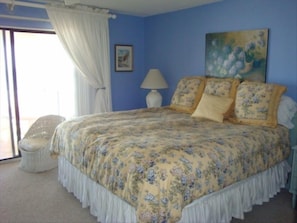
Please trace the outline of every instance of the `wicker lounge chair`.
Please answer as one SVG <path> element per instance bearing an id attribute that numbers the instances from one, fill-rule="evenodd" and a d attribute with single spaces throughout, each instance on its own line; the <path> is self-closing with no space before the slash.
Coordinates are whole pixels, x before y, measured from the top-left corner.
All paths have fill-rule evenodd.
<path id="1" fill-rule="evenodd" d="M 49 148 L 51 139 L 56 127 L 65 120 L 65 118 L 57 115 L 46 115 L 48 116 L 43 116 L 39 118 L 34 122 L 25 135 L 19 142 L 19 149 L 22 156 L 21 161 L 19 167 L 23 170 L 29 172 L 41 172 L 55 168 L 58 165 L 57 160 L 51 158 L 50 155 Z"/>

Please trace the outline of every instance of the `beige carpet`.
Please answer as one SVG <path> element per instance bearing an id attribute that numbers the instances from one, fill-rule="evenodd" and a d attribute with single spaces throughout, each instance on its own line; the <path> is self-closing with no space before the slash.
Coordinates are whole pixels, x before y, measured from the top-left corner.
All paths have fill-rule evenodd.
<path id="1" fill-rule="evenodd" d="M 18 169 L 18 161 L 16 162 L 0 163 L 0 222 L 3 223 L 75 223 L 96 223 L 96 218 L 90 215 L 88 208 L 83 209 L 80 202 L 71 193 L 67 192 L 57 181 L 57 169 L 38 174 L 28 173 Z M 245 220 L 241 220 L 233 219 L 231 223 L 292 223 L 297 222 L 297 211 L 291 208 L 291 195 L 286 190 L 282 190 L 279 194 L 268 203 L 260 206 L 255 206 L 251 212 L 245 214 Z M 198 219 L 196 223 L 200 223 Z"/>
<path id="2" fill-rule="evenodd" d="M 9 162 L 11 163 L 0 164 L 0 222 L 3 223 L 70 223 L 96 223 L 96 218 L 89 214 L 89 208 L 83 209 L 80 202 L 70 193 L 65 190 L 57 180 L 57 168 L 46 172 L 37 174 L 24 172 L 18 168 L 18 162 Z"/>

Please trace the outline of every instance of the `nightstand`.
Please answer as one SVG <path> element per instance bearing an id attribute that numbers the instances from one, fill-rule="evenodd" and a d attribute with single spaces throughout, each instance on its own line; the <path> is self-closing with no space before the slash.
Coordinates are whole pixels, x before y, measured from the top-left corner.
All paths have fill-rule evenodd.
<path id="1" fill-rule="evenodd" d="M 289 192 L 293 194 L 292 197 L 292 207 L 295 208 L 296 206 L 297 187 L 297 146 L 293 146 L 295 147 L 292 147 L 293 156 L 292 163 L 291 180 L 290 185 Z"/>

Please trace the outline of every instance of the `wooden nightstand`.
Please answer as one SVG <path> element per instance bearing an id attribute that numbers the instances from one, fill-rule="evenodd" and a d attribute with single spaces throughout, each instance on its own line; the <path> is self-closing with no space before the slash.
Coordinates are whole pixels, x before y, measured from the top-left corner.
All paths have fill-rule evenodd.
<path id="1" fill-rule="evenodd" d="M 293 194 L 292 197 L 292 207 L 295 208 L 296 206 L 297 187 L 297 146 L 293 146 L 295 147 L 292 147 L 293 156 L 292 163 L 291 180 L 290 185 L 289 192 Z"/>

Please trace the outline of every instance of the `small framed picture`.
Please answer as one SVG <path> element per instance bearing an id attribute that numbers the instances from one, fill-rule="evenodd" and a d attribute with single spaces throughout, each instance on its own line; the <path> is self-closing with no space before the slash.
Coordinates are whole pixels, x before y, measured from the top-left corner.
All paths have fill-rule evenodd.
<path id="1" fill-rule="evenodd" d="M 129 72 L 133 71 L 133 46 L 131 45 L 122 45 L 116 44 L 115 47 L 115 71 L 118 72 Z"/>

